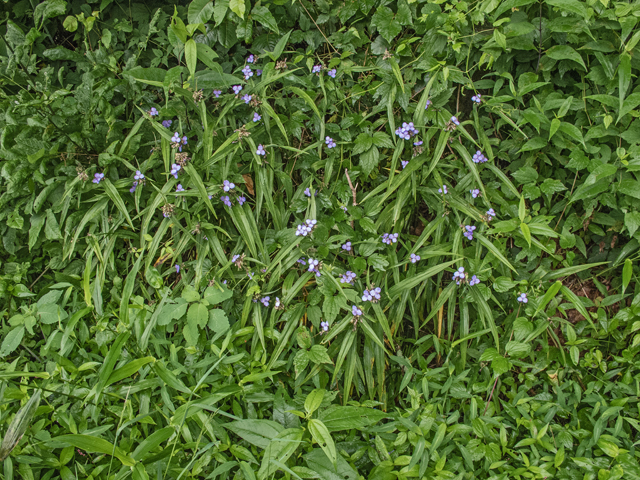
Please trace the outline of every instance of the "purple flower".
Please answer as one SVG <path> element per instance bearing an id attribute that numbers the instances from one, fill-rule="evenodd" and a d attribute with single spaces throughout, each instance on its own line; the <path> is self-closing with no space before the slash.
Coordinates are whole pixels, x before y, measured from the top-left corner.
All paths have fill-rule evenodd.
<path id="1" fill-rule="evenodd" d="M 310 257 L 309 262 L 308 271 L 310 272 L 314 271 L 317 267 L 319 263 L 319 261 L 315 259 L 311 259 Z"/>
<path id="2" fill-rule="evenodd" d="M 277 297 L 276 296 L 275 301 L 274 307 L 277 309 L 279 309 L 281 306 L 281 302 L 279 298 Z"/>
<path id="3" fill-rule="evenodd" d="M 320 324 L 322 332 L 327 332 L 329 328 L 329 326 L 328 322 L 324 321 Z"/>
<path id="4" fill-rule="evenodd" d="M 332 69 L 327 72 L 327 73 L 330 77 L 335 78 L 337 72 L 335 68 Z"/>
<path id="5" fill-rule="evenodd" d="M 340 247 L 346 251 L 351 251 L 352 249 L 352 245 L 350 241 L 348 241 Z"/>
<path id="6" fill-rule="evenodd" d="M 402 139 L 409 140 L 413 136 L 417 135 L 419 133 L 412 122 L 406 123 L 408 122 L 403 122 L 402 126 L 398 128 L 395 132 L 397 136 L 398 136 Z"/>
<path id="7" fill-rule="evenodd" d="M 235 184 L 226 180 L 224 180 L 223 183 L 223 189 L 225 192 L 229 192 L 231 190 L 235 188 Z"/>
<path id="8" fill-rule="evenodd" d="M 232 205 L 232 204 L 229 198 L 229 196 L 221 196 L 220 198 L 226 206 L 230 207 L 231 209 Z"/>
<path id="9" fill-rule="evenodd" d="M 247 104 L 251 101 L 252 97 L 251 95 L 245 94 L 244 96 L 243 94 L 242 100 Z"/>
<path id="10" fill-rule="evenodd" d="M 132 187 L 130 189 L 130 193 L 134 193 L 136 191 L 138 184 L 138 182 L 136 181 L 134 181 Z"/>
<path id="11" fill-rule="evenodd" d="M 411 253 L 410 258 L 411 263 L 415 264 L 416 263 L 421 260 L 421 258 L 420 256 L 413 253 Z"/>
<path id="12" fill-rule="evenodd" d="M 442 185 L 442 186 L 443 187 L 438 189 L 438 193 L 445 194 L 449 193 L 448 192 L 446 185 Z"/>
<path id="13" fill-rule="evenodd" d="M 473 155 L 472 159 L 474 163 L 484 163 L 488 161 L 486 157 L 484 156 L 480 150 L 479 150 Z"/>
<path id="14" fill-rule="evenodd" d="M 242 205 L 246 202 L 246 197 L 242 196 L 240 196 L 237 198 L 239 205 L 243 206 Z"/>
<path id="15" fill-rule="evenodd" d="M 392 234 L 391 234 L 386 233 L 382 235 L 382 242 L 386 244 L 391 245 L 397 242 L 398 237 L 398 233 Z"/>
<path id="16" fill-rule="evenodd" d="M 469 285 L 472 286 L 473 286 L 480 283 L 480 281 L 477 277 L 476 275 L 473 275 L 469 282 Z"/>
<path id="17" fill-rule="evenodd" d="M 450 121 L 456 125 L 457 126 L 461 125 L 460 124 L 459 120 L 456 118 L 458 117 L 452 116 Z"/>
<path id="18" fill-rule="evenodd" d="M 180 265 L 178 264 L 175 265 L 176 273 L 178 274 L 180 271 Z"/>
<path id="19" fill-rule="evenodd" d="M 308 196 L 306 197 L 311 197 L 311 193 L 309 188 L 307 187 L 304 192 L 304 195 Z"/>
<path id="20" fill-rule="evenodd" d="M 151 116 L 155 116 L 159 115 L 159 113 L 155 107 L 152 107 L 149 112 L 150 117 Z"/>
<path id="21" fill-rule="evenodd" d="M 457 283 L 455 284 L 460 285 L 460 283 L 466 279 L 466 274 L 464 270 L 464 267 L 459 267 L 457 271 L 455 273 L 454 271 L 453 280 Z"/>
<path id="22" fill-rule="evenodd" d="M 238 95 L 239 93 L 243 88 L 241 85 L 234 85 L 236 86 L 232 86 L 232 90 L 233 90 L 235 95 Z"/>
<path id="23" fill-rule="evenodd" d="M 269 296 L 265 296 L 260 299 L 261 303 L 263 303 L 264 306 L 267 307 L 269 306 L 270 297 Z"/>
<path id="24" fill-rule="evenodd" d="M 481 94 L 477 94 L 477 95 L 472 96 L 472 101 L 475 103 L 480 104 L 481 102 Z"/>
<path id="25" fill-rule="evenodd" d="M 377 304 L 377 300 L 380 300 L 381 289 L 380 287 L 376 287 L 375 289 L 366 290 L 363 292 L 362 301 L 370 301 Z"/>
<path id="26" fill-rule="evenodd" d="M 346 213 L 348 212 L 348 210 L 346 206 L 343 205 L 339 207 Z"/>
<path id="27" fill-rule="evenodd" d="M 423 142 L 422 140 L 419 140 L 414 142 L 414 146 L 420 146 L 424 143 Z"/>
<path id="28" fill-rule="evenodd" d="M 247 64 L 242 70 L 243 75 L 244 73 L 244 79 L 247 80 L 252 76 L 254 75 L 254 74 L 250 67 Z"/>
<path id="29" fill-rule="evenodd" d="M 352 308 L 352 315 L 357 317 L 362 315 L 363 314 L 362 310 L 361 310 L 355 305 L 353 305 Z"/>
<path id="30" fill-rule="evenodd" d="M 136 170 L 136 172 L 134 176 L 134 180 L 139 181 L 144 179 L 145 178 L 144 174 L 143 174 L 138 170 Z"/>
<path id="31" fill-rule="evenodd" d="M 232 263 L 235 263 L 240 257 L 240 255 L 238 254 L 234 255 L 233 255 L 232 259 Z"/>
<path id="32" fill-rule="evenodd" d="M 254 273 L 252 272 L 248 272 L 247 275 L 252 281 L 253 279 Z"/>
<path id="33" fill-rule="evenodd" d="M 520 295 L 517 299 L 518 302 L 525 303 L 525 304 L 529 302 L 528 301 L 527 294 L 525 293 L 520 293 Z"/>
<path id="34" fill-rule="evenodd" d="M 174 143 L 179 143 L 181 139 L 180 140 L 180 136 L 178 132 L 175 132 L 171 140 Z"/>
<path id="35" fill-rule="evenodd" d="M 178 184 L 176 190 L 176 192 L 180 192 L 184 191 L 184 189 L 182 185 L 180 184 Z"/>
<path id="36" fill-rule="evenodd" d="M 257 76 L 261 76 L 263 71 L 262 69 L 257 69 L 256 74 Z"/>
<path id="37" fill-rule="evenodd" d="M 337 144 L 335 142 L 331 137 L 327 136 L 325 138 L 325 142 L 327 146 L 328 149 L 336 147 Z"/>
<path id="38" fill-rule="evenodd" d="M 433 102 L 429 99 L 427 99 L 425 106 L 425 110 L 429 108 L 429 107 L 432 103 Z"/>
<path id="39" fill-rule="evenodd" d="M 357 276 L 354 272 L 348 271 L 344 274 L 343 274 L 340 280 L 340 283 L 346 283 L 353 284 L 353 282 Z"/>
<path id="40" fill-rule="evenodd" d="M 402 167 L 403 169 L 406 168 L 406 167 L 409 163 L 409 161 L 401 160 Z"/>
<path id="41" fill-rule="evenodd" d="M 312 69 L 312 73 L 316 73 L 316 74 L 320 72 L 322 67 L 320 66 L 322 65 L 314 65 Z"/>
<path id="42" fill-rule="evenodd" d="M 259 145 L 256 152 L 257 155 L 264 156 L 266 155 L 266 152 L 263 146 L 264 145 L 259 144 Z"/>
<path id="43" fill-rule="evenodd" d="M 469 191 L 471 193 L 473 198 L 477 198 L 480 194 L 480 190 L 478 189 L 473 189 Z"/>
<path id="44" fill-rule="evenodd" d="M 216 97 L 214 98 L 219 98 L 222 93 L 220 90 L 213 90 L 213 95 Z"/>
<path id="45" fill-rule="evenodd" d="M 99 184 L 100 182 L 104 177 L 104 173 L 95 173 L 94 176 L 94 180 L 93 178 L 92 183 Z"/>
<path id="46" fill-rule="evenodd" d="M 302 258 L 299 258 L 296 262 L 306 266 L 305 257 L 300 257 Z"/>
<path id="47" fill-rule="evenodd" d="M 254 112 L 253 121 L 254 123 L 259 121 L 261 120 L 261 116 L 256 112 Z"/>
<path id="48" fill-rule="evenodd" d="M 469 240 L 473 240 L 473 233 L 476 228 L 475 226 L 471 226 L 467 225 L 464 227 L 464 231 L 465 230 L 463 235 Z"/>
<path id="49" fill-rule="evenodd" d="M 178 173 L 181 169 L 181 166 L 177 164 L 172 164 L 170 173 L 174 176 L 175 179 L 178 179 Z"/>
<path id="50" fill-rule="evenodd" d="M 306 219 L 304 224 L 298 225 L 297 228 L 295 235 L 298 236 L 306 236 L 311 233 L 313 229 L 317 223 L 317 220 Z"/>
<path id="51" fill-rule="evenodd" d="M 252 54 L 250 54 L 246 61 L 248 63 L 254 63 L 255 59 L 254 55 Z"/>
<path id="52" fill-rule="evenodd" d="M 183 136 L 181 140 L 181 146 L 180 144 L 179 148 L 180 153 L 182 150 L 182 146 L 187 145 L 188 141 L 187 136 Z"/>
<path id="53" fill-rule="evenodd" d="M 486 214 L 489 218 L 490 219 L 494 218 L 496 215 L 496 214 L 493 208 L 490 208 L 486 213 Z"/>
<path id="54" fill-rule="evenodd" d="M 163 121 L 162 122 L 162 126 L 166 128 L 170 128 L 172 124 L 172 120 L 165 120 Z"/>

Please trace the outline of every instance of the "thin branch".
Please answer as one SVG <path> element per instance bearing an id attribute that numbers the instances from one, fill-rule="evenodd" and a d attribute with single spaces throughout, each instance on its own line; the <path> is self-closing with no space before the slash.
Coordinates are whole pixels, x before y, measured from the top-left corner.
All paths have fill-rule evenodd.
<path id="1" fill-rule="evenodd" d="M 352 193 L 353 199 L 353 206 L 355 206 L 357 205 L 356 196 L 356 192 L 357 184 L 355 188 L 352 183 L 352 182 L 348 173 L 348 169 L 345 169 L 345 173 L 348 180 L 349 185 Z"/>

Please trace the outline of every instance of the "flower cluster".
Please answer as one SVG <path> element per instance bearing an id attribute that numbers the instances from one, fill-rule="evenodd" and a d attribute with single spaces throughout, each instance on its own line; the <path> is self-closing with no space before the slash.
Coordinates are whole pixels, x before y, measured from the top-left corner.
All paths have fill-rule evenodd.
<path id="1" fill-rule="evenodd" d="M 331 77 L 331 78 L 335 78 L 336 76 L 337 70 L 334 68 L 327 72 L 327 75 Z"/>
<path id="2" fill-rule="evenodd" d="M 246 61 L 248 63 L 254 63 L 255 59 L 254 55 L 252 54 L 250 54 Z"/>
<path id="3" fill-rule="evenodd" d="M 266 307 L 270 306 L 269 305 L 270 298 L 269 296 L 265 296 L 260 299 L 260 302 Z"/>
<path id="4" fill-rule="evenodd" d="M 479 149 L 473 156 L 472 159 L 474 163 L 484 163 L 488 161 L 487 159 Z"/>
<path id="5" fill-rule="evenodd" d="M 360 318 L 363 314 L 362 310 L 357 307 L 358 306 L 354 305 L 352 307 L 352 317 L 351 321 L 353 325 L 354 331 L 356 330 L 358 321 L 360 320 Z"/>
<path id="6" fill-rule="evenodd" d="M 232 204 L 228 195 L 226 196 L 221 196 L 220 199 L 227 207 L 231 208 L 233 204 Z"/>
<path id="7" fill-rule="evenodd" d="M 173 216 L 174 208 L 175 208 L 174 205 L 170 204 L 165 204 L 162 208 L 162 210 L 164 218 L 169 218 L 172 214 Z"/>
<path id="8" fill-rule="evenodd" d="M 425 106 L 425 110 L 429 108 L 429 107 L 432 103 L 433 102 L 429 99 L 427 99 Z"/>
<path id="9" fill-rule="evenodd" d="M 242 196 L 239 196 L 237 199 L 238 202 L 241 207 L 246 201 L 246 197 Z"/>
<path id="10" fill-rule="evenodd" d="M 402 126 L 395 130 L 396 135 L 403 139 L 408 140 L 413 136 L 417 135 L 419 132 L 414 126 L 413 122 L 403 122 Z"/>
<path id="11" fill-rule="evenodd" d="M 496 214 L 493 208 L 490 208 L 486 213 L 488 221 L 489 220 L 493 219 L 496 215 Z"/>
<path id="12" fill-rule="evenodd" d="M 476 227 L 474 226 L 473 226 L 468 225 L 464 226 L 464 231 L 463 235 L 469 240 L 473 240 L 473 233 L 476 229 Z"/>
<path id="13" fill-rule="evenodd" d="M 480 190 L 478 189 L 471 189 L 470 192 L 473 198 L 478 198 L 476 197 L 480 196 Z"/>
<path id="14" fill-rule="evenodd" d="M 313 219 L 307 219 L 304 224 L 298 225 L 297 228 L 295 235 L 298 236 L 306 236 L 312 232 L 317 223 L 317 220 Z"/>
<path id="15" fill-rule="evenodd" d="M 170 172 L 174 177 L 176 179 L 178 179 L 178 173 L 181 169 L 182 168 L 180 165 L 173 163 L 175 164 L 172 164 Z"/>
<path id="16" fill-rule="evenodd" d="M 247 80 L 252 76 L 254 75 L 254 74 L 250 67 L 247 64 L 242 70 L 243 75 L 244 73 L 244 79 Z"/>
<path id="17" fill-rule="evenodd" d="M 171 127 L 172 123 L 172 120 L 165 120 L 163 121 L 162 122 L 162 126 L 167 129 Z"/>
<path id="18" fill-rule="evenodd" d="M 465 271 L 464 267 L 459 267 L 457 271 L 455 271 L 453 277 L 453 281 L 455 281 L 457 285 L 461 285 L 462 283 L 466 283 L 469 275 Z M 468 282 L 469 286 L 473 286 L 479 284 L 480 280 L 474 274 Z"/>
<path id="19" fill-rule="evenodd" d="M 382 235 L 382 242 L 386 244 L 391 245 L 397 242 L 398 238 L 398 233 L 392 234 L 386 233 Z"/>
<path id="20" fill-rule="evenodd" d="M 242 100 L 243 100 L 245 104 L 247 104 L 252 100 L 252 96 L 247 94 L 245 94 L 244 96 L 243 94 Z"/>
<path id="21" fill-rule="evenodd" d="M 350 241 L 348 241 L 340 247 L 346 251 L 352 251 L 352 245 Z"/>
<path id="22" fill-rule="evenodd" d="M 312 69 L 312 73 L 319 74 L 319 73 L 321 70 L 322 66 L 320 65 L 314 65 Z"/>
<path id="23" fill-rule="evenodd" d="M 475 103 L 480 104 L 481 102 L 481 94 L 477 94 L 477 95 L 472 96 L 471 100 Z"/>
<path id="24" fill-rule="evenodd" d="M 364 290 L 362 298 L 363 303 L 364 302 L 369 301 L 373 303 L 377 303 L 381 298 L 381 290 L 380 286 L 375 288 L 371 288 L 368 290 Z"/>
<path id="25" fill-rule="evenodd" d="M 325 138 L 325 143 L 329 149 L 333 148 L 337 146 L 336 142 L 335 142 L 331 137 L 327 136 Z"/>
<path id="26" fill-rule="evenodd" d="M 525 293 L 520 293 L 520 295 L 517 299 L 518 302 L 526 304 L 528 301 L 527 294 Z"/>
<path id="27" fill-rule="evenodd" d="M 187 136 L 182 136 L 182 139 L 177 131 L 176 131 L 171 139 L 173 148 L 177 148 L 181 153 L 182 149 L 182 146 L 187 145 Z"/>
<path id="28" fill-rule="evenodd" d="M 321 266 L 319 263 L 319 261 L 311 258 L 309 258 L 308 272 L 310 272 L 315 273 L 316 277 L 320 276 L 319 268 L 320 270 Z"/>
<path id="29" fill-rule="evenodd" d="M 353 283 L 357 276 L 354 272 L 350 271 L 348 271 L 344 274 L 343 274 L 340 280 L 340 283 L 344 283 L 353 284 Z"/>
<path id="30" fill-rule="evenodd" d="M 411 263 L 415 264 L 416 263 L 421 260 L 421 258 L 420 256 L 413 253 L 411 253 L 410 258 Z"/>

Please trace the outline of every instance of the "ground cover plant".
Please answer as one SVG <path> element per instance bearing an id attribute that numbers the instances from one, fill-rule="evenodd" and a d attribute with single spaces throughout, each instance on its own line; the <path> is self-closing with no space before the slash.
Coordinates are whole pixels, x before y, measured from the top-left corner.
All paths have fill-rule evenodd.
<path id="1" fill-rule="evenodd" d="M 0 72 L 0 314 L 0 455 L 3 479 L 133 478 L 336 479 L 627 479 L 640 478 L 638 455 L 640 372 L 640 290 L 636 282 L 640 229 L 640 109 L 638 4 L 600 0 L 429 2 L 418 0 L 117 2 L 22 1 L 1 3 Z"/>

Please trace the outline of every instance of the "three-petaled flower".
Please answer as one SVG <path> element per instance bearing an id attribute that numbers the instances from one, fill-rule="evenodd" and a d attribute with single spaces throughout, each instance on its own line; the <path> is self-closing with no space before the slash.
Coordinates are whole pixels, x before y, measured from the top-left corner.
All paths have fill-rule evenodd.
<path id="1" fill-rule="evenodd" d="M 447 187 L 446 185 L 442 185 L 442 187 L 438 189 L 438 193 L 445 194 L 449 193 L 448 192 Z"/>
<path id="2" fill-rule="evenodd" d="M 172 164 L 170 172 L 174 177 L 176 179 L 178 179 L 178 173 L 181 169 L 182 168 L 180 165 L 173 163 L 175 164 Z"/>
<path id="3" fill-rule="evenodd" d="M 527 294 L 525 293 L 520 293 L 520 295 L 517 299 L 518 302 L 525 303 L 525 304 L 529 302 L 528 301 Z"/>
<path id="4" fill-rule="evenodd" d="M 219 98 L 222 93 L 221 90 L 213 90 L 213 95 L 216 97 L 214 98 Z"/>
<path id="5" fill-rule="evenodd" d="M 266 155 L 266 151 L 261 143 L 260 145 L 259 143 L 256 153 L 258 155 L 264 156 Z"/>
<path id="6" fill-rule="evenodd" d="M 154 107 L 152 107 L 149 112 L 150 117 L 151 116 L 155 116 L 159 115 L 159 114 L 158 110 Z"/>
<path id="7" fill-rule="evenodd" d="M 327 75 L 331 77 L 331 78 L 335 78 L 336 76 L 337 70 L 334 68 L 327 72 Z"/>
<path id="8" fill-rule="evenodd" d="M 481 94 L 477 94 L 473 96 L 471 98 L 474 103 L 480 104 L 481 102 Z"/>
<path id="9" fill-rule="evenodd" d="M 461 125 L 460 124 L 460 123 L 456 116 L 452 116 L 450 121 L 457 126 Z"/>
<path id="10" fill-rule="evenodd" d="M 234 85 L 233 87 L 232 85 L 232 90 L 233 90 L 235 95 L 238 95 L 239 93 L 243 88 L 241 85 Z"/>
<path id="11" fill-rule="evenodd" d="M 176 188 L 176 192 L 183 192 L 184 190 L 183 186 L 180 184 L 178 184 Z"/>
<path id="12" fill-rule="evenodd" d="M 421 260 L 421 258 L 420 256 L 413 253 L 411 253 L 410 258 L 411 263 L 415 264 L 416 263 Z"/>
<path id="13" fill-rule="evenodd" d="M 172 124 L 172 120 L 165 120 L 163 121 L 162 122 L 162 126 L 166 128 L 170 128 Z"/>
<path id="14" fill-rule="evenodd" d="M 337 144 L 336 143 L 331 137 L 327 136 L 325 138 L 325 142 L 327 146 L 328 149 L 336 147 Z"/>
<path id="15" fill-rule="evenodd" d="M 363 315 L 363 312 L 355 305 L 353 305 L 352 308 L 352 315 L 356 317 Z"/>
<path id="16" fill-rule="evenodd" d="M 243 75 L 244 73 L 244 79 L 247 80 L 252 76 L 254 75 L 254 74 L 250 67 L 247 64 L 242 70 Z"/>
<path id="17" fill-rule="evenodd" d="M 464 270 L 464 267 L 459 267 L 457 271 L 455 273 L 454 271 L 453 280 L 457 283 L 455 284 L 460 285 L 460 283 L 466 279 L 466 274 Z"/>
<path id="18" fill-rule="evenodd" d="M 224 180 L 223 183 L 223 188 L 224 192 L 228 192 L 233 189 L 235 188 L 235 184 L 226 180 Z"/>
<path id="19" fill-rule="evenodd" d="M 477 277 L 476 275 L 473 275 L 470 280 L 469 283 L 470 286 L 473 286 L 480 283 L 480 281 Z"/>
<path id="20" fill-rule="evenodd" d="M 316 73 L 316 74 L 320 72 L 322 67 L 320 66 L 322 65 L 314 65 L 312 69 L 312 73 Z"/>
<path id="21" fill-rule="evenodd" d="M 261 116 L 256 112 L 254 112 L 253 121 L 254 123 L 259 121 L 261 120 Z"/>
<path id="22" fill-rule="evenodd" d="M 470 192 L 471 193 L 473 198 L 477 198 L 480 194 L 480 190 L 478 189 L 471 189 Z"/>
<path id="23" fill-rule="evenodd" d="M 471 226 L 468 225 L 464 226 L 464 231 L 463 235 L 469 240 L 473 240 L 473 233 L 476 228 L 475 226 Z"/>
<path id="24" fill-rule="evenodd" d="M 105 176 L 104 173 L 95 173 L 94 176 L 94 180 L 93 178 L 92 183 L 99 184 L 100 182 L 104 177 Z"/>

